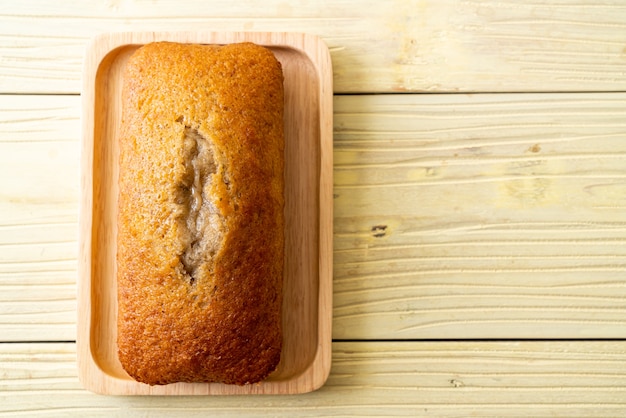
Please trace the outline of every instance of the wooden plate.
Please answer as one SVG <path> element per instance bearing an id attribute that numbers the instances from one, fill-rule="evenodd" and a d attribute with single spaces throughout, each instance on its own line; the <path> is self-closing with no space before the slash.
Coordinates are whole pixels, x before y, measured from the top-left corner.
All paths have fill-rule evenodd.
<path id="1" fill-rule="evenodd" d="M 332 303 L 332 71 L 328 49 L 317 37 L 303 34 L 275 33 L 217 33 L 207 32 L 143 33 L 108 34 L 98 37 L 89 45 L 84 66 L 82 186 L 78 295 L 78 330 L 77 337 L 79 376 L 86 389 L 103 394 L 134 395 L 289 394 L 314 391 L 325 382 L 330 370 Z M 244 386 L 180 383 L 153 387 L 134 381 L 125 373 L 117 357 L 116 332 L 116 217 L 118 166 L 117 137 L 120 121 L 122 71 L 128 58 L 139 46 L 154 41 L 168 41 L 188 43 L 221 44 L 249 41 L 269 47 L 282 63 L 285 79 L 285 97 L 286 217 L 285 236 L 286 242 L 283 317 L 284 339 L 281 361 L 276 371 L 262 383 Z"/>

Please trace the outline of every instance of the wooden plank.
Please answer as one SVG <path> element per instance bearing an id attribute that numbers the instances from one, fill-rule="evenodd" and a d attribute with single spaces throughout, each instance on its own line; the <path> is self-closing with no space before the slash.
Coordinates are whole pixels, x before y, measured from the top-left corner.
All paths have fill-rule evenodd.
<path id="1" fill-rule="evenodd" d="M 347 339 L 378 338 L 623 338 L 626 334 L 626 113 L 626 94 L 530 94 L 522 95 L 428 95 L 336 97 L 335 104 L 335 205 L 334 336 Z"/>
<path id="2" fill-rule="evenodd" d="M 75 340 L 76 306 L 77 230 L 79 175 L 79 98 L 75 96 L 0 96 L 0 341 L 27 340 Z"/>
<path id="3" fill-rule="evenodd" d="M 624 309 L 626 234 L 625 188 L 626 168 L 626 94 L 465 95 L 364 95 L 335 98 L 335 247 L 333 336 L 339 339 L 492 338 L 623 338 L 626 333 Z M 0 124 L 0 300 L 0 335 L 2 341 L 74 340 L 75 336 L 75 298 L 79 147 L 78 134 L 79 96 L 0 96 L 0 109 L 15 109 Z M 47 192 L 46 200 L 36 199 Z"/>
<path id="4" fill-rule="evenodd" d="M 20 93 L 76 93 L 80 91 L 81 63 L 88 39 L 99 33 L 114 31 L 191 31 L 200 30 L 223 31 L 288 31 L 305 32 L 322 36 L 332 49 L 336 92 L 444 91 L 449 92 L 494 91 L 625 91 L 626 87 L 624 40 L 626 5 L 620 0 L 579 0 L 571 2 L 544 0 L 522 3 L 515 0 L 427 0 L 371 2 L 365 8 L 359 1 L 348 0 L 320 3 L 301 0 L 286 2 L 280 0 L 256 1 L 160 1 L 147 6 L 144 0 L 110 1 L 50 2 L 46 0 L 27 0 L 14 3 L 0 11 L 0 92 Z"/>
<path id="5" fill-rule="evenodd" d="M 0 344 L 0 416 L 88 416 L 92 417 L 124 415 L 129 417 L 182 415 L 191 417 L 236 415 L 285 417 L 300 416 L 396 416 L 497 417 L 546 416 L 588 417 L 622 416 L 626 415 L 626 342 L 595 341 L 591 342 L 458 342 L 334 343 L 332 372 L 326 385 L 316 392 L 302 395 L 215 397 L 115 397 L 95 395 L 82 389 L 77 379 L 75 344 Z"/>

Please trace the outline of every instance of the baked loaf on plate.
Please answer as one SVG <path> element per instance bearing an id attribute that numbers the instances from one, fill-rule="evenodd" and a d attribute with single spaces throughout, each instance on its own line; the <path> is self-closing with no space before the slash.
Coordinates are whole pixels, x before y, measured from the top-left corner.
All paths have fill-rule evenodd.
<path id="1" fill-rule="evenodd" d="M 152 43 L 139 48 L 130 58 L 124 76 L 121 131 L 119 139 L 120 163 L 117 250 L 118 316 L 118 353 L 122 366 L 133 379 L 152 385 L 179 382 L 219 382 L 242 385 L 264 380 L 279 363 L 282 342 L 281 315 L 284 245 L 284 196 L 283 77 L 280 63 L 268 49 L 249 43 L 216 46 L 168 43 Z"/>

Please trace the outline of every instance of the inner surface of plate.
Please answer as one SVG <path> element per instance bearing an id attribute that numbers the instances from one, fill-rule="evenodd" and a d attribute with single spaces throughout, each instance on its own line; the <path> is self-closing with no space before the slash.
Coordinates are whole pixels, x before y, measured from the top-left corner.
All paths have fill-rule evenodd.
<path id="1" fill-rule="evenodd" d="M 280 365 L 266 381 L 286 381 L 303 372 L 313 360 L 318 344 L 318 310 L 319 276 L 318 270 L 320 147 L 319 104 L 319 82 L 314 66 L 306 55 L 290 47 L 270 47 L 283 66 L 285 98 L 285 263 L 283 313 L 283 347 Z M 103 372 L 117 379 L 132 380 L 122 368 L 117 355 L 116 223 L 118 180 L 118 149 L 117 140 L 121 117 L 121 92 L 123 80 L 122 74 L 127 60 L 140 45 L 128 45 L 113 50 L 104 59 L 98 69 L 95 81 L 93 181 L 93 220 L 91 266 L 92 271 L 90 341 L 92 357 Z"/>

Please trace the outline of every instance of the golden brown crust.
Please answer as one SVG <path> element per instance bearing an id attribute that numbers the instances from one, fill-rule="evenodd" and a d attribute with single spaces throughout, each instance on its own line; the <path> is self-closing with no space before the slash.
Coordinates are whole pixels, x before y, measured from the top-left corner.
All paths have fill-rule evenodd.
<path id="1" fill-rule="evenodd" d="M 175 382 L 218 382 L 244 384 L 263 380 L 279 362 L 282 341 L 281 320 L 283 254 L 283 88 L 280 64 L 269 50 L 249 43 L 228 45 L 222 47 L 155 42 L 142 47 L 131 57 L 125 74 L 122 127 L 120 141 L 120 184 L 118 223 L 118 336 L 119 358 L 126 371 L 136 380 L 151 384 L 165 384 Z M 201 242 L 200 235 L 208 230 L 210 237 Z M 190 255 L 189 246 L 202 249 Z"/>

